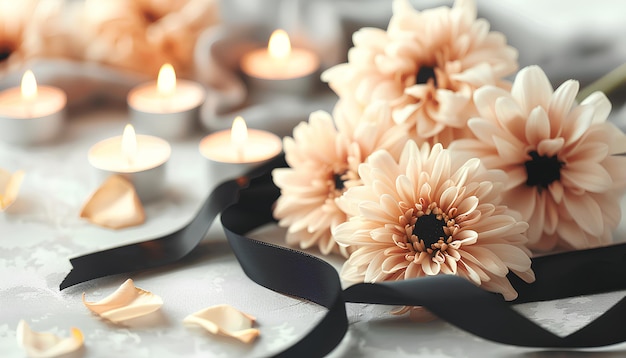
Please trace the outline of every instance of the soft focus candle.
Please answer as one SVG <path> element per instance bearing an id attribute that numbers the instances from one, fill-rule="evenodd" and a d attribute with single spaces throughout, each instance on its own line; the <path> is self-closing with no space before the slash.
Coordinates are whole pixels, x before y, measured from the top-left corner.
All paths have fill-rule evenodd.
<path id="1" fill-rule="evenodd" d="M 133 126 L 129 124 L 125 128 L 122 136 L 118 136 L 103 140 L 92 146 L 88 153 L 88 159 L 91 165 L 96 168 L 103 177 L 118 174 L 128 178 L 134 185 L 137 193 L 143 201 L 150 200 L 162 194 L 165 175 L 165 165 L 171 154 L 171 148 L 168 142 L 160 138 L 146 135 L 136 135 Z"/>
<path id="2" fill-rule="evenodd" d="M 267 48 L 253 50 L 242 57 L 240 64 L 242 72 L 247 76 L 251 85 L 259 88 L 293 92 L 305 92 L 311 90 L 313 83 L 314 75 L 319 68 L 320 64 L 319 56 L 312 51 L 302 48 L 292 48 L 288 34 L 284 30 L 278 29 L 273 32 L 269 40 Z"/>
<path id="3" fill-rule="evenodd" d="M 192 81 L 177 79 L 174 68 L 169 64 L 164 64 L 160 69 L 157 80 L 137 86 L 129 92 L 127 100 L 131 115 L 131 120 L 136 127 L 138 131 L 170 139 L 178 139 L 190 134 L 196 125 L 199 109 L 205 99 L 206 94 L 204 88 L 198 83 Z"/>
<path id="4" fill-rule="evenodd" d="M 34 75 L 29 69 L 23 75 L 20 87 L 16 87 L 0 92 L 0 140 L 8 143 L 22 145 L 31 145 L 44 143 L 53 139 L 61 132 L 64 120 L 64 112 L 67 101 L 67 97 L 64 91 L 58 88 L 50 86 L 38 86 Z"/>
<path id="5" fill-rule="evenodd" d="M 243 118 L 237 117 L 233 122 L 232 128 L 211 134 L 202 139 L 199 146 L 200 153 L 209 161 L 209 175 L 212 183 L 216 184 L 225 179 L 234 178 L 275 157 L 282 152 L 282 140 L 274 134 L 269 132 L 255 129 L 248 129 Z"/>

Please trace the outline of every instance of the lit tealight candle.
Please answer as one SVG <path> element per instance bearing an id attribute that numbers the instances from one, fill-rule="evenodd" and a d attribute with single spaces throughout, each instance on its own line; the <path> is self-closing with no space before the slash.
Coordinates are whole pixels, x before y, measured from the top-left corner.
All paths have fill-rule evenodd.
<path id="1" fill-rule="evenodd" d="M 99 142 L 92 146 L 88 153 L 88 159 L 91 165 L 97 169 L 103 179 L 111 175 L 117 174 L 127 177 L 134 185 L 137 193 L 142 201 L 150 200 L 159 196 L 163 192 L 165 173 L 165 165 L 171 154 L 171 148 L 168 142 L 160 138 L 146 135 L 136 135 L 133 126 L 128 124 L 125 128 L 122 136 L 112 137 Z"/>
<path id="2" fill-rule="evenodd" d="M 67 97 L 64 91 L 56 87 L 48 86 L 38 86 L 33 72 L 29 70 L 23 74 L 20 87 L 14 87 L 0 92 L 0 140 L 8 143 L 22 145 L 40 144 L 54 139 L 62 130 L 64 119 L 64 111 L 67 101 Z"/>
<path id="3" fill-rule="evenodd" d="M 314 74 L 319 69 L 320 63 L 319 57 L 312 51 L 302 48 L 292 48 L 288 34 L 283 30 L 279 29 L 274 31 L 270 37 L 267 48 L 253 50 L 242 57 L 240 64 L 242 72 L 248 76 L 251 85 L 275 90 L 303 92 L 311 90 Z"/>
<path id="4" fill-rule="evenodd" d="M 204 88 L 198 83 L 192 81 L 177 79 L 173 65 L 165 64 L 161 67 L 156 81 L 149 82 L 136 87 L 129 92 L 127 100 L 130 109 L 132 121 L 139 131 L 171 139 L 179 139 L 190 133 L 195 127 L 199 109 L 205 99 L 206 94 Z"/>
<path id="5" fill-rule="evenodd" d="M 237 117 L 233 122 L 232 128 L 207 135 L 199 144 L 200 153 L 209 161 L 209 174 L 211 181 L 215 184 L 222 180 L 234 178 L 259 165 L 277 156 L 282 150 L 282 140 L 274 134 L 266 131 L 254 129 L 248 129 L 243 118 Z"/>

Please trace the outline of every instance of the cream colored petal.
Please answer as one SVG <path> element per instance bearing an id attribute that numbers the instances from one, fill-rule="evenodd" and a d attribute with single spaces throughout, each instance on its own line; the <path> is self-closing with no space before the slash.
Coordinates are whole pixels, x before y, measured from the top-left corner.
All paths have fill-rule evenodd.
<path id="1" fill-rule="evenodd" d="M 563 135 L 566 139 L 566 145 L 571 145 L 580 139 L 589 129 L 595 116 L 595 108 L 591 105 L 582 105 L 574 108 L 568 115 L 565 121 Z"/>
<path id="2" fill-rule="evenodd" d="M 558 87 L 555 91 L 550 101 L 548 113 L 552 126 L 551 138 L 559 135 L 559 131 L 566 116 L 569 112 L 575 102 L 575 99 L 579 89 L 579 85 L 578 81 L 572 80 L 568 80 Z"/>
<path id="3" fill-rule="evenodd" d="M 522 145 L 509 140 L 504 139 L 498 136 L 493 136 L 494 146 L 495 147 L 501 159 L 504 163 L 511 164 L 519 163 L 524 161 L 526 157 L 526 153 L 522 149 Z"/>
<path id="4" fill-rule="evenodd" d="M 502 127 L 507 129 L 509 133 L 519 140 L 524 142 L 525 137 L 526 116 L 520 108 L 518 103 L 512 98 L 508 96 L 503 96 L 496 99 L 495 104 L 495 111 L 498 121 Z"/>
<path id="5" fill-rule="evenodd" d="M 559 211 L 558 206 L 561 202 L 564 195 L 564 190 L 563 186 L 560 182 L 556 181 L 549 185 L 549 190 L 551 195 L 551 199 L 545 199 L 548 203 L 544 209 L 545 215 L 544 226 L 543 228 L 544 236 L 548 235 L 552 235 L 555 233 L 559 220 Z"/>
<path id="6" fill-rule="evenodd" d="M 371 260 L 364 273 L 363 281 L 368 282 L 376 282 L 381 280 L 385 280 L 385 275 L 382 271 L 382 265 L 384 261 L 385 257 L 382 253 L 373 256 Z"/>
<path id="7" fill-rule="evenodd" d="M 145 221 L 145 213 L 143 207 L 134 187 L 131 182 L 119 175 L 113 175 L 106 180 L 92 195 L 84 205 L 80 213 L 80 217 L 84 218 L 97 225 L 113 229 L 119 229 L 139 225 Z"/>
<path id="8" fill-rule="evenodd" d="M 417 135 L 421 138 L 428 138 L 434 136 L 439 133 L 445 128 L 444 124 L 439 122 L 432 118 L 431 114 L 420 114 L 419 111 L 416 115 L 416 127 Z"/>
<path id="9" fill-rule="evenodd" d="M 581 227 L 577 222 L 569 220 L 560 220 L 557 227 L 557 233 L 564 242 L 570 246 L 576 249 L 584 249 L 590 247 L 585 233 Z M 545 248 L 539 248 L 545 250 L 552 249 L 555 245 Z"/>
<path id="10" fill-rule="evenodd" d="M 507 170 L 508 179 L 505 183 L 505 188 L 513 188 L 525 183 L 527 179 L 527 172 L 525 166 L 521 165 L 511 166 L 511 169 Z"/>
<path id="11" fill-rule="evenodd" d="M 381 268 L 384 273 L 394 273 L 400 270 L 404 270 L 409 265 L 409 261 L 407 261 L 405 257 L 400 255 L 394 255 L 386 258 L 383 262 Z"/>
<path id="12" fill-rule="evenodd" d="M 563 200 L 563 204 L 572 218 L 581 228 L 583 230 L 591 235 L 597 236 L 601 235 L 604 229 L 604 221 L 601 209 L 598 203 L 589 195 L 574 195 L 566 191 Z"/>
<path id="13" fill-rule="evenodd" d="M 550 138 L 550 119 L 544 108 L 540 107 L 535 107 L 530 113 L 527 120 L 525 129 L 526 139 L 528 140 L 528 144 L 535 146 L 543 140 L 546 140 Z"/>
<path id="14" fill-rule="evenodd" d="M 490 65 L 486 62 L 482 62 L 468 69 L 461 73 L 455 74 L 449 76 L 455 80 L 463 82 L 468 83 L 478 88 L 485 84 L 491 84 L 495 82 L 494 74 Z"/>
<path id="15" fill-rule="evenodd" d="M 608 191 L 612 187 L 613 181 L 608 171 L 601 165 L 597 163 L 587 162 L 575 162 L 565 166 L 561 171 L 562 180 L 564 185 L 568 187 L 581 188 L 587 191 L 600 193 Z"/>
<path id="16" fill-rule="evenodd" d="M 132 279 L 128 279 L 114 292 L 105 298 L 97 302 L 89 302 L 85 300 L 85 293 L 83 293 L 83 302 L 86 307 L 94 313 L 115 323 L 126 320 L 146 315 L 157 310 L 163 305 L 162 298 L 148 291 L 143 290 L 134 286 Z"/>
<path id="17" fill-rule="evenodd" d="M 222 305 L 212 306 L 194 313 L 186 317 L 182 322 L 200 325 L 211 333 L 218 334 L 235 338 L 245 343 L 250 343 L 256 339 L 260 333 L 259 329 L 252 328 L 255 321 L 254 317 L 240 311 L 229 305 L 223 304 Z"/>
<path id="18" fill-rule="evenodd" d="M 566 157 L 567 162 L 582 162 L 587 161 L 595 163 L 598 163 L 604 160 L 609 154 L 609 147 L 606 142 L 600 141 L 590 141 L 582 141 L 577 144 L 576 147 L 569 151 Z"/>
<path id="19" fill-rule="evenodd" d="M 550 99 L 553 93 L 553 89 L 549 80 L 541 68 L 533 65 L 520 70 L 516 77 L 511 90 L 512 96 L 522 105 L 522 109 L 529 113 L 536 107 L 540 106 L 544 108 L 548 108 Z"/>
<path id="20" fill-rule="evenodd" d="M 531 269 L 531 261 L 527 253 L 522 248 L 502 243 L 504 244 L 494 244 L 484 245 L 482 246 L 493 253 L 497 259 L 502 261 L 507 268 L 516 271 L 525 272 Z"/>
<path id="21" fill-rule="evenodd" d="M 538 144 L 537 149 L 538 154 L 544 156 L 552 156 L 557 155 L 564 145 L 564 140 L 561 136 L 557 138 L 543 140 Z"/>
<path id="22" fill-rule="evenodd" d="M 509 92 L 497 87 L 488 85 L 477 89 L 474 93 L 473 97 L 476 106 L 482 118 L 488 119 L 493 122 L 497 122 L 498 115 L 496 112 L 496 108 L 495 104 L 498 99 L 503 97 L 506 98 L 512 98 Z"/>
<path id="23" fill-rule="evenodd" d="M 421 306 L 403 306 L 393 310 L 389 313 L 396 315 L 402 315 L 409 312 L 409 317 L 411 321 L 418 322 L 429 322 L 438 318 L 425 308 Z"/>
<path id="24" fill-rule="evenodd" d="M 82 332 L 76 328 L 71 328 L 71 333 L 69 337 L 63 338 L 48 332 L 34 332 L 24 320 L 20 320 L 17 327 L 16 336 L 18 344 L 25 350 L 29 357 L 38 358 L 56 357 L 76 351 L 82 346 L 84 341 Z"/>
<path id="25" fill-rule="evenodd" d="M 593 118 L 592 123 L 601 123 L 605 122 L 608 117 L 612 107 L 611 103 L 604 93 L 598 91 L 593 93 L 586 98 L 581 102 L 581 105 L 594 105 L 595 109 Z"/>
<path id="26" fill-rule="evenodd" d="M 25 174 L 23 170 L 19 170 L 11 174 L 11 173 L 7 171 L 0 168 L 0 211 L 7 209 L 10 205 L 14 203 L 16 199 L 20 189 Z"/>
<path id="27" fill-rule="evenodd" d="M 471 130 L 476 137 L 482 142 L 488 145 L 493 145 L 493 136 L 500 136 L 504 135 L 503 131 L 491 121 L 480 118 L 473 118 L 468 121 L 468 125 Z"/>
<path id="28" fill-rule="evenodd" d="M 517 298 L 518 294 L 507 279 L 505 278 L 494 276 L 488 281 L 482 282 L 482 287 L 487 290 L 500 293 L 506 301 L 511 301 Z"/>
<path id="29" fill-rule="evenodd" d="M 541 193 L 531 193 L 525 200 L 528 200 L 534 204 L 534 208 L 524 220 L 528 220 L 529 228 L 527 235 L 529 242 L 528 246 L 533 249 L 536 243 L 540 242 L 542 239 L 543 231 L 545 226 L 544 223 L 546 220 L 546 201 L 550 202 L 546 198 L 549 194 L 544 191 Z"/>
<path id="30" fill-rule="evenodd" d="M 477 265 L 489 272 L 490 274 L 494 274 L 498 276 L 503 277 L 508 273 L 508 269 L 506 265 L 502 262 L 502 258 L 497 256 L 490 248 L 492 245 L 485 246 L 485 247 L 477 245 L 472 245 L 465 248 L 465 252 L 472 254 L 471 255 L 478 260 Z M 509 249 L 514 247 L 510 245 L 506 245 Z M 527 259 L 527 255 L 523 254 L 523 256 Z"/>
<path id="31" fill-rule="evenodd" d="M 467 119 L 463 116 L 458 116 L 466 107 L 471 98 L 471 97 L 462 93 L 443 89 L 438 89 L 436 92 L 436 97 L 435 99 L 439 105 L 437 119 L 447 125 L 455 127 L 460 127 L 464 126 Z"/>

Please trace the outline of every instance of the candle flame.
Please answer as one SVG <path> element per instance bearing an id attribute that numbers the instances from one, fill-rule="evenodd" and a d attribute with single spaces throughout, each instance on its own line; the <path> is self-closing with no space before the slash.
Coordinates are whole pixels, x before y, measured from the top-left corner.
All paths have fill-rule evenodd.
<path id="1" fill-rule="evenodd" d="M 122 137 L 122 153 L 127 159 L 129 165 L 133 165 L 135 159 L 137 154 L 137 141 L 135 132 L 134 128 L 131 124 L 127 124 L 124 129 Z"/>
<path id="2" fill-rule="evenodd" d="M 248 134 L 247 127 L 245 121 L 241 116 L 237 116 L 234 120 L 232 125 L 231 134 L 231 141 L 235 146 L 240 147 L 244 145 L 248 138 Z"/>
<path id="3" fill-rule="evenodd" d="M 21 81 L 21 94 L 23 99 L 28 100 L 32 100 L 37 97 L 38 94 L 37 83 L 33 73 L 31 70 L 27 70 L 24 74 Z"/>
<path id="4" fill-rule="evenodd" d="M 268 50 L 270 57 L 277 59 L 285 59 L 290 56 L 291 50 L 291 45 L 290 40 L 288 35 L 285 31 L 281 29 L 276 29 L 270 37 L 268 45 Z"/>
<path id="5" fill-rule="evenodd" d="M 164 95 L 172 95 L 176 90 L 176 75 L 174 69 L 172 65 L 166 62 L 160 69 L 157 80 L 157 90 L 159 94 Z"/>

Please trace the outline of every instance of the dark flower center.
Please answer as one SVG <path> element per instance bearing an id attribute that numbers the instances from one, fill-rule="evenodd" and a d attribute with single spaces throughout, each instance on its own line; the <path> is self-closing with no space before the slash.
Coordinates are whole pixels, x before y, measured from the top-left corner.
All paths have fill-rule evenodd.
<path id="1" fill-rule="evenodd" d="M 549 184 L 557 180 L 560 180 L 560 169 L 564 166 L 564 162 L 559 161 L 556 155 L 551 157 L 545 156 L 541 156 L 535 151 L 531 151 L 528 153 L 532 159 L 524 163 L 527 171 L 527 177 L 526 186 L 536 186 L 542 188 L 547 188 Z"/>
<path id="2" fill-rule="evenodd" d="M 344 186 L 345 180 L 341 178 L 346 174 L 344 173 L 335 173 L 333 176 L 335 187 L 335 189 L 339 191 L 343 191 L 345 188 L 345 184 Z"/>
<path id="3" fill-rule="evenodd" d="M 142 14 L 145 20 L 148 24 L 151 24 L 157 22 L 159 19 L 160 21 L 161 16 L 154 11 L 150 9 L 143 9 Z"/>
<path id="4" fill-rule="evenodd" d="M 10 57 L 13 51 L 12 48 L 9 47 L 5 45 L 0 45 L 0 62 L 4 61 Z"/>
<path id="5" fill-rule="evenodd" d="M 437 218 L 436 214 L 430 214 L 424 215 L 418 218 L 414 226 L 412 233 L 416 236 L 418 240 L 422 240 L 427 248 L 436 243 L 441 239 L 445 240 L 446 236 L 443 228 L 446 226 L 446 222 L 442 219 Z"/>
<path id="6" fill-rule="evenodd" d="M 425 84 L 429 81 L 428 80 L 432 78 L 434 82 L 434 86 L 436 87 L 437 86 L 437 82 L 436 75 L 434 69 L 434 67 L 426 66 L 421 66 L 417 74 L 416 83 L 419 84 Z"/>

